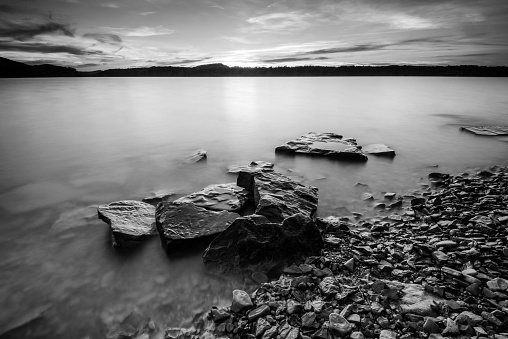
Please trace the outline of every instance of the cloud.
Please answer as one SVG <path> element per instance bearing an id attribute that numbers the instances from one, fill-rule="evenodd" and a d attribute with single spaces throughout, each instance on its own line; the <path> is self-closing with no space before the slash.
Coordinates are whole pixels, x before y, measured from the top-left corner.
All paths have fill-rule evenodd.
<path id="1" fill-rule="evenodd" d="M 83 35 L 83 37 L 92 39 L 97 41 L 101 43 L 116 45 L 120 44 L 122 41 L 121 37 L 115 34 L 103 33 L 87 33 Z"/>
<path id="2" fill-rule="evenodd" d="M 64 53 L 81 56 L 92 55 L 100 55 L 105 54 L 101 51 L 95 50 L 89 50 L 77 46 L 63 45 L 58 45 L 48 44 L 40 42 L 31 42 L 27 43 L 21 42 L 16 43 L 10 42 L 0 41 L 0 51 L 12 51 L 33 53 L 37 52 L 38 53 L 48 54 L 57 53 Z"/>
<path id="3" fill-rule="evenodd" d="M 143 16 L 146 16 L 156 14 L 156 12 L 140 12 L 139 14 Z"/>
<path id="4" fill-rule="evenodd" d="M 188 59 L 177 59 L 169 61 L 156 61 L 156 64 L 160 66 L 168 66 L 179 65 L 195 63 L 202 62 L 211 59 L 211 57 L 202 57 L 204 58 Z"/>
<path id="5" fill-rule="evenodd" d="M 280 63 L 291 62 L 308 61 L 322 60 L 326 60 L 330 59 L 326 57 L 308 58 L 290 57 L 289 57 L 287 58 L 265 59 L 261 60 L 262 62 L 267 63 Z"/>
<path id="6" fill-rule="evenodd" d="M 58 23 L 47 18 L 40 18 L 43 19 L 38 21 L 32 20 L 24 20 L 0 19 L 0 37 L 10 38 L 16 40 L 26 40 L 42 34 L 63 34 L 72 37 L 74 36 L 74 30 L 67 24 Z"/>
<path id="7" fill-rule="evenodd" d="M 151 36 L 166 35 L 173 34 L 174 30 L 164 28 L 161 26 L 151 27 L 144 26 L 133 29 L 125 28 L 103 27 L 104 30 L 112 32 L 117 35 L 123 36 L 136 37 L 146 37 Z"/>
<path id="8" fill-rule="evenodd" d="M 115 8 L 120 8 L 120 5 L 116 3 L 109 2 L 107 3 L 101 3 L 101 6 L 108 8 L 117 9 Z"/>
<path id="9" fill-rule="evenodd" d="M 252 25 L 249 29 L 256 31 L 256 30 L 265 31 L 285 31 L 283 32 L 302 30 L 314 24 L 316 19 L 316 15 L 311 13 L 306 13 L 298 11 L 293 11 L 291 12 L 283 12 L 271 13 L 247 19 L 247 23 Z"/>

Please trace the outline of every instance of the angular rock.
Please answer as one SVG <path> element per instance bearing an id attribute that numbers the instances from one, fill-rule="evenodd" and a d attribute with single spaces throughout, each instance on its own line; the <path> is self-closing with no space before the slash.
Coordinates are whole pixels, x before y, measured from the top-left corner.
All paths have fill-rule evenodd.
<path id="1" fill-rule="evenodd" d="M 427 318 L 424 323 L 423 328 L 424 329 L 426 333 L 441 333 L 441 331 L 438 326 L 432 318 Z"/>
<path id="2" fill-rule="evenodd" d="M 142 199 L 142 203 L 143 202 L 155 205 L 164 200 L 165 200 L 176 193 L 166 190 L 158 190 L 150 193 L 150 195 Z"/>
<path id="3" fill-rule="evenodd" d="M 107 223 L 111 226 L 112 243 L 114 248 L 124 248 L 137 244 L 142 240 L 149 236 L 157 234 L 155 226 L 155 207 L 149 204 L 137 201 L 129 200 L 124 200 L 104 205 L 98 206 L 97 210 L 99 218 Z"/>
<path id="4" fill-rule="evenodd" d="M 248 313 L 247 317 L 249 321 L 254 321 L 261 317 L 270 314 L 270 309 L 268 305 L 262 305 L 253 310 Z"/>
<path id="5" fill-rule="evenodd" d="M 447 318 L 446 321 L 446 326 L 444 330 L 442 332 L 443 335 L 458 335 L 460 332 L 457 323 L 453 320 L 449 318 Z"/>
<path id="6" fill-rule="evenodd" d="M 179 247 L 183 243 L 195 241 L 208 240 L 223 231 L 229 226 L 240 216 L 236 213 L 224 211 L 213 211 L 197 206 L 192 203 L 184 203 L 162 202 L 157 207 L 155 215 L 157 229 L 161 239 L 161 243 L 167 252 L 171 252 L 174 248 Z"/>
<path id="7" fill-rule="evenodd" d="M 320 232 L 313 221 L 309 218 L 299 213 L 284 220 L 282 224 L 270 223 L 264 216 L 253 215 L 236 219 L 235 222 L 210 243 L 203 256 L 204 262 L 208 269 L 218 272 L 255 271 L 260 271 L 266 274 L 275 272 L 273 270 L 282 272 L 283 268 L 292 263 L 300 261 L 306 257 L 319 254 L 324 243 Z"/>
<path id="8" fill-rule="evenodd" d="M 319 283 L 319 287 L 322 293 L 326 295 L 333 295 L 339 292 L 339 288 L 337 285 L 337 281 L 335 278 L 331 277 L 326 277 Z"/>
<path id="9" fill-rule="evenodd" d="M 301 184 L 288 177 L 276 172 L 263 172 L 251 173 L 241 171 L 238 176 L 237 185 L 246 189 L 252 192 L 254 196 L 254 202 L 256 206 L 255 214 L 266 216 L 271 222 L 279 222 L 292 215 L 299 213 L 312 218 L 317 209 L 318 199 L 318 188 Z"/>
<path id="10" fill-rule="evenodd" d="M 486 283 L 490 290 L 495 291 L 504 291 L 508 289 L 508 280 L 501 278 L 496 278 L 491 280 Z"/>
<path id="11" fill-rule="evenodd" d="M 283 145 L 276 148 L 275 151 L 280 153 L 299 154 L 314 156 L 320 156 L 327 157 L 332 159 L 350 161 L 367 161 L 367 157 L 357 145 L 354 139 L 343 140 L 341 136 L 334 133 L 320 133 L 310 132 L 301 137 L 287 142 Z"/>
<path id="12" fill-rule="evenodd" d="M 233 290 L 233 295 L 231 309 L 232 312 L 237 313 L 242 311 L 253 307 L 253 304 L 251 299 L 248 293 L 242 290 L 235 289 L 237 290 Z"/>
<path id="13" fill-rule="evenodd" d="M 384 329 L 386 330 L 381 330 L 380 334 L 379 335 L 379 339 L 396 339 L 397 337 L 397 333 L 393 331 Z"/>
<path id="14" fill-rule="evenodd" d="M 473 313 L 469 311 L 464 311 L 458 315 L 455 319 L 455 321 L 459 324 L 468 324 L 473 325 L 473 326 L 478 324 L 483 320 L 482 316 Z"/>
<path id="15" fill-rule="evenodd" d="M 333 333 L 335 333 L 342 337 L 345 336 L 351 332 L 353 328 L 353 325 L 347 321 L 344 317 L 337 313 L 331 313 L 329 316 L 329 330 Z"/>
<path id="16" fill-rule="evenodd" d="M 364 146 L 362 147 L 362 151 L 367 154 L 370 154 L 384 156 L 388 156 L 392 157 L 396 155 L 394 150 L 384 144 L 369 144 L 371 145 Z"/>
<path id="17" fill-rule="evenodd" d="M 402 296 L 399 302 L 402 312 L 403 313 L 410 313 L 425 316 L 432 316 L 436 313 L 435 308 L 439 302 L 444 302 L 444 299 L 437 296 L 426 291 L 422 285 L 416 284 L 407 284 L 394 281 L 385 281 L 390 288 L 395 288 L 402 291 Z"/>
<path id="18" fill-rule="evenodd" d="M 187 203 L 191 203 L 197 206 L 212 210 L 235 212 L 240 211 L 250 197 L 250 193 L 243 188 L 236 185 L 236 183 L 230 183 L 226 184 L 216 184 L 207 186 L 202 190 L 185 196 L 174 201 L 175 204 Z"/>

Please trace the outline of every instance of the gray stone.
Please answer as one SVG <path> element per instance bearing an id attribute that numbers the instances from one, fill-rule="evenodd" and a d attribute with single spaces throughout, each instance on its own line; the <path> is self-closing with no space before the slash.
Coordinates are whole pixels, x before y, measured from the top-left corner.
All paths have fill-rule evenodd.
<path id="1" fill-rule="evenodd" d="M 301 137 L 287 142 L 283 145 L 276 148 L 275 151 L 279 153 L 296 154 L 327 157 L 332 159 L 350 161 L 367 161 L 367 157 L 353 139 L 343 140 L 341 136 L 334 133 L 320 133 L 310 132 Z"/>
<path id="2" fill-rule="evenodd" d="M 384 329 L 386 330 L 381 330 L 380 334 L 379 335 L 379 339 L 396 339 L 397 337 L 397 333 L 393 331 Z"/>
<path id="3" fill-rule="evenodd" d="M 458 326 L 456 322 L 449 318 L 447 318 L 446 321 L 446 326 L 444 330 L 442 331 L 442 335 L 456 335 L 460 334 L 460 332 Z"/>
<path id="4" fill-rule="evenodd" d="M 261 317 L 263 317 L 266 315 L 270 314 L 270 309 L 268 305 L 261 305 L 248 313 L 247 317 L 250 322 L 254 321 Z"/>
<path id="5" fill-rule="evenodd" d="M 174 192 L 166 190 L 158 190 L 151 192 L 150 195 L 142 199 L 142 202 L 153 204 L 155 205 L 163 200 L 165 200 L 175 194 Z"/>
<path id="6" fill-rule="evenodd" d="M 396 155 L 394 150 L 384 144 L 369 144 L 371 145 L 364 146 L 362 147 L 362 151 L 367 154 L 377 155 L 384 156 L 388 156 L 392 157 Z"/>
<path id="7" fill-rule="evenodd" d="M 335 294 L 339 292 L 339 288 L 337 284 L 337 280 L 335 278 L 331 277 L 326 277 L 319 283 L 319 287 L 322 293 L 326 295 L 331 295 Z"/>
<path id="8" fill-rule="evenodd" d="M 489 289 L 493 291 L 504 291 L 508 289 L 508 280 L 501 278 L 499 278 L 499 277 L 486 282 Z"/>
<path id="9" fill-rule="evenodd" d="M 238 313 L 244 310 L 249 309 L 253 307 L 253 304 L 251 299 L 248 293 L 242 290 L 235 289 L 232 293 L 233 295 L 231 309 L 232 312 Z"/>
<path id="10" fill-rule="evenodd" d="M 273 170 L 274 164 L 269 162 L 261 161 L 254 161 L 247 165 L 235 165 L 228 168 L 228 172 L 231 173 L 238 173 L 242 171 L 245 172 L 253 173 L 262 172 L 273 172 Z"/>
<path id="11" fill-rule="evenodd" d="M 224 230 L 240 216 L 236 213 L 225 211 L 213 211 L 197 206 L 192 203 L 185 203 L 161 202 L 157 207 L 155 215 L 157 229 L 161 238 L 161 242 L 166 251 L 170 252 L 184 243 L 189 243 L 193 241 L 205 240 L 215 236 Z"/>
<path id="12" fill-rule="evenodd" d="M 439 263 L 444 263 L 449 261 L 450 259 L 448 255 L 441 251 L 435 251 L 433 252 L 432 253 L 432 257 Z"/>
<path id="13" fill-rule="evenodd" d="M 129 200 L 124 200 L 104 205 L 98 206 L 97 210 L 99 218 L 109 224 L 111 228 L 112 242 L 114 248 L 128 247 L 137 244 L 142 240 L 149 236 L 157 234 L 155 226 L 155 207 L 149 204 L 137 201 Z"/>
<path id="14" fill-rule="evenodd" d="M 469 324 L 473 325 L 473 326 L 478 324 L 483 320 L 482 316 L 473 313 L 469 311 L 462 311 L 455 319 L 455 321 L 460 324 Z"/>
<path id="15" fill-rule="evenodd" d="M 441 333 L 441 331 L 435 321 L 431 318 L 427 318 L 424 323 L 423 328 L 424 329 L 426 333 Z"/>
<path id="16" fill-rule="evenodd" d="M 353 325 L 347 321 L 344 317 L 337 313 L 331 313 L 329 316 L 329 330 L 331 330 L 333 334 L 334 333 L 338 334 L 340 336 L 344 336 L 348 334 L 352 331 L 353 327 Z"/>
<path id="17" fill-rule="evenodd" d="M 349 260 L 344 263 L 344 267 L 350 271 L 351 272 L 353 272 L 354 268 L 354 258 L 350 258 Z"/>
<path id="18" fill-rule="evenodd" d="M 499 136 L 508 135 L 508 126 L 468 126 L 466 127 L 461 127 L 461 129 L 473 133 L 477 135 L 486 136 Z"/>
<path id="19" fill-rule="evenodd" d="M 188 163 L 195 163 L 206 159 L 207 157 L 207 151 L 203 149 L 199 149 L 186 156 L 185 158 L 185 162 Z"/>
<path id="20" fill-rule="evenodd" d="M 253 215 L 236 219 L 231 226 L 226 229 L 210 243 L 203 256 L 204 263 L 209 270 L 222 273 L 242 271 L 258 271 L 268 275 L 282 272 L 282 269 L 286 266 L 310 256 L 319 254 L 324 244 L 320 231 L 311 219 L 300 214 L 296 214 L 284 220 L 281 224 L 269 222 L 264 216 Z"/>
<path id="21" fill-rule="evenodd" d="M 350 339 L 364 339 L 365 337 L 363 333 L 361 332 L 355 331 L 350 334 Z"/>
<path id="22" fill-rule="evenodd" d="M 318 199 L 318 188 L 301 184 L 290 178 L 276 172 L 261 172 L 251 173 L 241 171 L 238 176 L 237 185 L 244 188 L 253 193 L 256 207 L 255 214 L 262 215 L 272 222 L 279 222 L 292 215 L 299 213 L 312 218 L 317 209 Z"/>
<path id="23" fill-rule="evenodd" d="M 403 313 L 410 313 L 425 316 L 433 316 L 435 313 L 434 309 L 438 304 L 440 302 L 444 302 L 445 299 L 439 297 L 426 291 L 422 285 L 416 284 L 407 284 L 394 281 L 385 281 L 390 288 L 395 288 L 402 291 L 402 296 L 399 302 L 402 312 Z"/>
<path id="24" fill-rule="evenodd" d="M 236 185 L 236 183 L 229 183 L 225 184 L 216 184 L 207 186 L 202 190 L 185 196 L 174 201 L 174 204 L 191 203 L 197 206 L 212 210 L 236 212 L 240 211 L 245 204 L 249 199 L 250 193 L 243 188 Z"/>

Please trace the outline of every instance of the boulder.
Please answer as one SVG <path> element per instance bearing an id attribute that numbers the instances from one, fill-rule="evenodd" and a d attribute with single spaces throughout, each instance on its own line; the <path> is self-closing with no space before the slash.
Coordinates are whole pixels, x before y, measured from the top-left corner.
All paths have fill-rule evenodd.
<path id="1" fill-rule="evenodd" d="M 251 272 L 262 272 L 268 275 L 279 274 L 285 266 L 303 259 L 309 256 L 319 254 L 323 244 L 322 236 L 312 219 L 301 214 L 297 214 L 287 218 L 281 223 L 272 223 L 266 217 L 259 215 L 253 215 L 238 218 L 225 230 L 212 241 L 204 253 L 203 260 L 208 270 L 221 273 L 233 273 L 238 271 Z"/>
<path id="2" fill-rule="evenodd" d="M 136 244 L 148 236 L 158 234 L 155 225 L 155 207 L 149 204 L 132 200 L 124 200 L 104 205 L 98 206 L 97 210 L 99 218 L 107 223 L 111 226 L 112 241 L 113 247 L 117 248 L 124 247 L 128 247 Z"/>
<path id="3" fill-rule="evenodd" d="M 296 139 L 291 140 L 280 146 L 276 147 L 275 151 L 278 153 L 299 154 L 313 156 L 322 156 L 337 160 L 356 161 L 367 161 L 367 157 L 357 145 L 355 139 L 343 139 L 342 136 L 334 133 L 322 133 L 310 132 Z"/>
<path id="4" fill-rule="evenodd" d="M 253 192 L 254 202 L 256 206 L 255 214 L 262 215 L 272 222 L 280 222 L 292 215 L 299 213 L 312 218 L 317 209 L 318 199 L 318 190 L 316 187 L 304 185 L 288 177 L 276 172 L 249 172 L 241 171 L 238 176 L 237 185 Z"/>
<path id="5" fill-rule="evenodd" d="M 206 160 L 207 156 L 207 151 L 203 149 L 199 149 L 186 156 L 185 158 L 185 162 L 191 164 L 189 163 L 194 163 L 198 162 L 202 160 Z"/>
<path id="6" fill-rule="evenodd" d="M 409 284 L 392 281 L 384 281 L 389 288 L 393 288 L 402 291 L 402 296 L 399 301 L 400 305 L 400 308 L 404 314 L 410 313 L 425 316 L 435 316 L 435 309 L 437 304 L 446 300 L 425 290 L 423 286 L 419 284 Z"/>
<path id="7" fill-rule="evenodd" d="M 237 186 L 236 183 L 229 183 L 225 184 L 220 184 L 210 185 L 198 192 L 185 196 L 174 201 L 174 203 L 180 204 L 181 203 L 191 203 L 197 206 L 212 210 L 219 210 L 232 211 L 236 212 L 241 210 L 245 203 L 249 200 L 250 192 L 241 187 Z"/>
<path id="8" fill-rule="evenodd" d="M 362 147 L 362 151 L 367 154 L 370 154 L 382 156 L 388 156 L 392 157 L 396 155 L 394 150 L 387 146 L 383 144 L 369 144 L 371 145 L 364 146 Z"/>
<path id="9" fill-rule="evenodd" d="M 238 173 L 242 171 L 247 172 L 253 173 L 256 172 L 273 172 L 273 170 L 274 164 L 269 162 L 263 161 L 254 161 L 247 165 L 235 165 L 228 168 L 228 172 L 231 173 Z"/>
<path id="10" fill-rule="evenodd" d="M 160 236 L 162 245 L 168 253 L 183 243 L 188 243 L 191 241 L 208 241 L 231 225 L 239 215 L 236 213 L 225 211 L 212 211 L 188 202 L 179 203 L 171 202 L 161 202 L 157 207 L 155 214 L 156 225 Z"/>

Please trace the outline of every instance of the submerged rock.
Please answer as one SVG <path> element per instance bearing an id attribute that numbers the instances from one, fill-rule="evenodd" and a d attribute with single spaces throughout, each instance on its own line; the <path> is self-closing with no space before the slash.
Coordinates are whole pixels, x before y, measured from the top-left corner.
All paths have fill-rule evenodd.
<path id="1" fill-rule="evenodd" d="M 185 162 L 188 163 L 194 163 L 198 162 L 202 160 L 206 160 L 207 156 L 207 151 L 203 149 L 199 149 L 197 150 L 185 157 Z"/>
<path id="2" fill-rule="evenodd" d="M 158 234 L 155 225 L 155 207 L 149 204 L 132 200 L 123 200 L 125 201 L 114 202 L 107 205 L 98 206 L 97 210 L 99 218 L 107 223 L 111 226 L 112 238 L 113 247 L 117 248 L 122 247 L 128 247 L 136 244 L 148 236 Z"/>
<path id="3" fill-rule="evenodd" d="M 231 173 L 238 173 L 242 171 L 251 173 L 260 172 L 273 172 L 273 170 L 274 164 L 269 162 L 263 161 L 254 161 L 247 165 L 235 165 L 228 168 L 228 172 Z"/>
<path id="4" fill-rule="evenodd" d="M 273 273 L 294 262 L 299 261 L 309 256 L 318 254 L 323 246 L 323 240 L 320 232 L 314 222 L 308 217 L 300 214 L 296 214 L 284 220 L 281 224 L 270 222 L 265 216 L 253 215 L 236 219 L 233 224 L 214 239 L 204 253 L 203 258 L 205 264 L 209 270 L 224 273 L 240 271 L 256 271 L 266 273 Z"/>
<path id="5" fill-rule="evenodd" d="M 391 157 L 396 155 L 394 150 L 387 146 L 383 144 L 369 144 L 371 145 L 364 146 L 362 147 L 362 151 L 367 154 L 370 154 L 384 156 L 391 156 Z"/>
<path id="6" fill-rule="evenodd" d="M 256 172 L 254 173 L 241 171 L 237 180 L 237 185 L 246 189 L 252 192 L 254 197 L 254 202 L 256 206 L 255 214 L 262 215 L 272 222 L 280 222 L 292 215 L 299 213 L 309 217 L 312 217 L 317 209 L 318 199 L 318 190 L 316 187 L 304 185 L 288 177 L 276 172 Z"/>
<path id="7" fill-rule="evenodd" d="M 467 127 L 461 127 L 461 129 L 473 133 L 477 135 L 488 136 L 499 136 L 508 135 L 508 126 L 469 126 Z"/>
<path id="8" fill-rule="evenodd" d="M 153 204 L 155 205 L 162 201 L 167 199 L 171 196 L 175 194 L 174 192 L 166 190 L 158 190 L 150 193 L 150 195 L 142 199 L 142 202 Z"/>
<path id="9" fill-rule="evenodd" d="M 367 161 L 367 157 L 357 145 L 355 139 L 343 139 L 342 136 L 334 133 L 322 133 L 310 132 L 296 139 L 288 141 L 283 145 L 276 147 L 275 151 L 280 153 L 299 154 L 314 156 L 323 156 L 333 159 L 351 161 Z"/>
<path id="10" fill-rule="evenodd" d="M 173 202 L 162 202 L 157 207 L 155 214 L 156 225 L 161 239 L 161 243 L 167 252 L 171 252 L 175 248 L 180 246 L 183 242 L 204 240 L 214 236 L 225 230 L 239 215 L 236 213 L 225 211 L 212 211 L 188 202 L 179 203 Z"/>
<path id="11" fill-rule="evenodd" d="M 185 196 L 174 201 L 175 204 L 186 203 L 191 203 L 197 206 L 206 208 L 212 210 L 239 211 L 249 199 L 250 193 L 243 188 L 238 186 L 234 183 L 230 183 L 226 184 L 220 184 L 210 185 L 198 192 Z"/>

